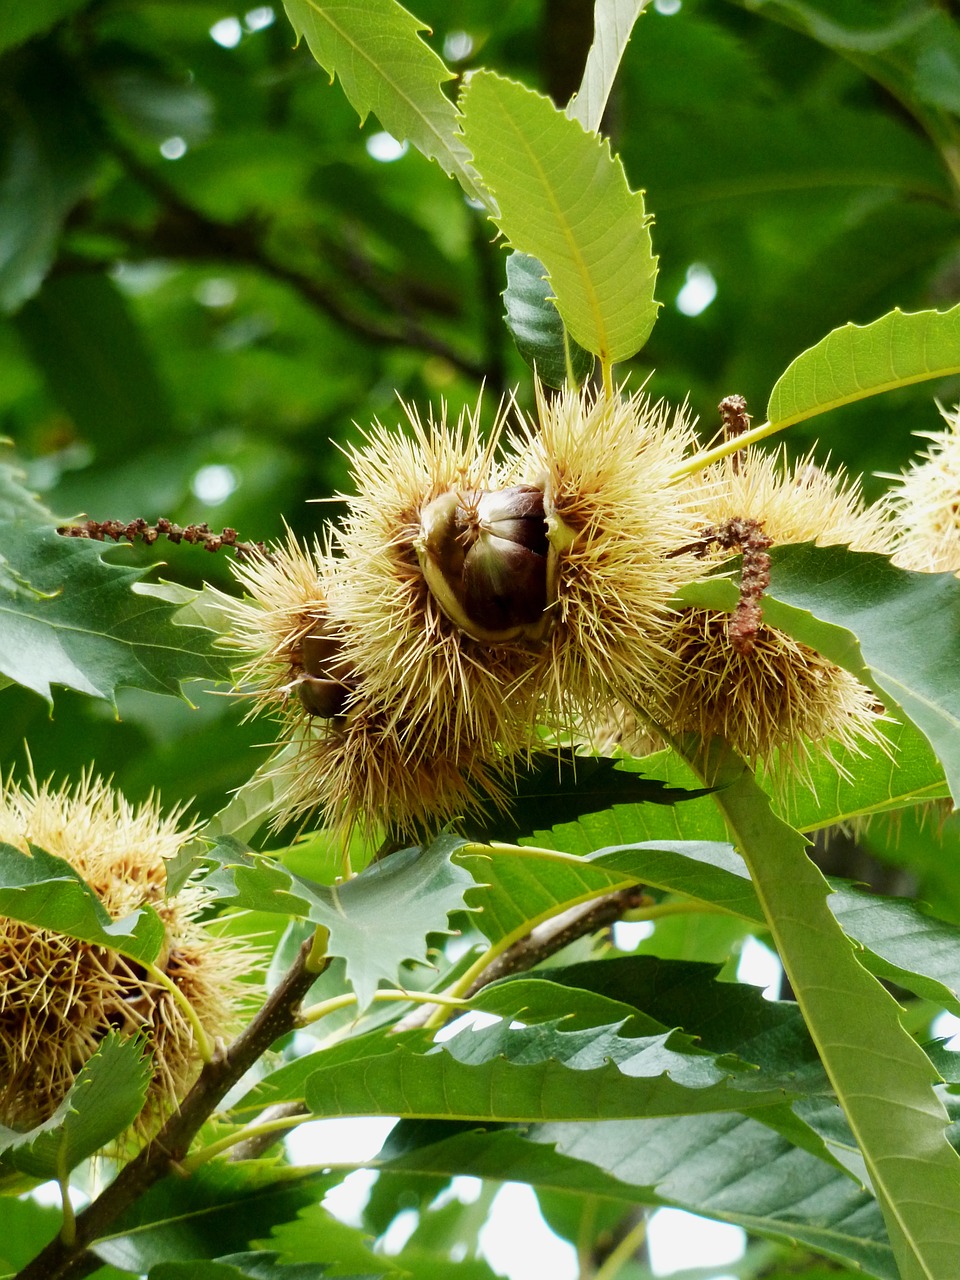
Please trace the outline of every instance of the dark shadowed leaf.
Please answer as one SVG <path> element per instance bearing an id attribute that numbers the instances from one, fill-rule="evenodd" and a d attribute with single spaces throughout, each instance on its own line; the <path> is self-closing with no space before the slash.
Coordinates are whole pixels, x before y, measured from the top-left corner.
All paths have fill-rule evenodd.
<path id="1" fill-rule="evenodd" d="M 581 347 L 567 334 L 552 297 L 545 267 L 535 257 L 515 251 L 508 255 L 506 262 L 507 287 L 503 294 L 507 326 L 522 357 L 536 372 L 540 380 L 548 386 L 560 388 L 570 380 L 579 387 L 591 374 L 595 363 L 595 356 Z"/>
<path id="2" fill-rule="evenodd" d="M 37 45 L 5 59 L 0 77 L 5 89 L 0 117 L 0 311 L 14 311 L 39 288 L 55 256 L 62 225 L 71 208 L 91 186 L 101 156 L 73 71 L 52 49 Z M 45 0 L 40 5 L 6 6 L 0 29 L 0 47 L 22 36 L 51 24 L 68 6 Z M 17 10 L 17 18 L 8 23 L 10 8 Z"/>
<path id="3" fill-rule="evenodd" d="M 84 6 L 88 0 L 33 0 L 32 4 L 11 6 L 5 14 L 0 33 L 0 52 L 24 42 L 34 36 L 43 34 L 56 23 Z"/>
<path id="4" fill-rule="evenodd" d="M 603 811 L 614 805 L 645 804 L 672 806 L 709 795 L 710 789 L 692 785 L 688 788 L 669 786 L 660 779 L 645 777 L 641 765 L 628 766 L 608 757 L 581 755 L 564 748 L 516 771 L 516 782 L 511 784 L 510 808 L 506 815 L 492 805 L 487 807 L 487 825 L 471 819 L 471 829 L 485 838 L 509 842 L 551 825 L 576 821 L 581 815 Z"/>
<path id="5" fill-rule="evenodd" d="M 15 324 L 37 367 L 42 370 L 54 400 L 69 415 L 81 435 L 93 444 L 101 461 L 109 464 L 120 451 L 142 448 L 145 442 L 162 439 L 171 429 L 171 413 L 168 395 L 126 300 L 107 276 L 86 271 L 47 280 L 40 292 L 23 307 Z"/>
<path id="6" fill-rule="evenodd" d="M 107 1263 L 140 1274 L 163 1262 L 218 1258 L 247 1249 L 252 1242 L 269 1238 L 273 1226 L 293 1219 L 300 1210 L 322 1198 L 332 1180 L 309 1174 L 283 1177 L 272 1167 L 217 1163 L 199 1168 L 187 1179 L 174 1175 L 153 1186 L 95 1245 L 96 1254 Z"/>

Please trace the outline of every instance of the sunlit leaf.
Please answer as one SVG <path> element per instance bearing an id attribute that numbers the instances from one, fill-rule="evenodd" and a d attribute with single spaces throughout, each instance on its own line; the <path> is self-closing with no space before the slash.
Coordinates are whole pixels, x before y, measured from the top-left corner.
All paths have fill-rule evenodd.
<path id="1" fill-rule="evenodd" d="M 848 324 L 834 331 L 795 359 L 781 375 L 770 394 L 766 418 L 776 430 L 864 398 L 907 385 L 960 372 L 960 305 L 944 312 L 932 310 L 906 314 L 897 309 L 866 326 Z"/>
<path id="2" fill-rule="evenodd" d="M 574 341 L 606 362 L 627 359 L 643 346 L 655 323 L 658 305 L 653 296 L 657 268 L 642 193 L 630 191 L 620 160 L 612 156 L 608 145 L 556 109 L 547 98 L 490 72 L 478 72 L 470 79 L 461 96 L 464 135 L 482 177 L 499 205 L 496 221 L 514 248 L 543 262 L 560 316 Z"/>
<path id="3" fill-rule="evenodd" d="M 598 132 L 605 107 L 634 25 L 649 0 L 597 0 L 594 9 L 594 34 L 579 90 L 566 109 L 567 116 L 579 121 L 588 132 Z"/>
<path id="4" fill-rule="evenodd" d="M 408 139 L 429 158 L 435 159 L 446 173 L 457 178 L 467 192 L 478 195 L 468 153 L 457 131 L 458 112 L 440 85 L 453 77 L 439 57 L 419 37 L 425 26 L 393 0 L 366 0 L 362 7 L 347 0 L 284 0 L 287 14 L 298 36 L 305 38 L 314 57 L 329 74 L 338 77 L 344 92 L 363 122 L 370 111 L 400 141 Z"/>

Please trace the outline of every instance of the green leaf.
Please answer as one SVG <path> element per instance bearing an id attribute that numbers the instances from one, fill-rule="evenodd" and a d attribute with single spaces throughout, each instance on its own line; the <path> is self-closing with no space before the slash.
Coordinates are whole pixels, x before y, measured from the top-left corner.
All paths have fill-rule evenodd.
<path id="1" fill-rule="evenodd" d="M 866 326 L 848 324 L 832 332 L 793 361 L 776 382 L 767 405 L 767 418 L 772 430 L 778 430 L 849 403 L 906 385 L 960 373 L 960 305 L 949 310 L 902 313 L 898 308 Z"/>
<path id="2" fill-rule="evenodd" d="M 111 949 L 137 961 L 151 963 L 158 955 L 164 939 L 164 925 L 155 911 L 144 905 L 121 920 L 113 921 L 94 891 L 65 860 L 34 847 L 29 855 L 8 844 L 0 843 L 0 913 L 21 922 Z"/>
<path id="3" fill-rule="evenodd" d="M 372 1238 L 364 1232 L 341 1222 L 319 1203 L 305 1207 L 294 1221 L 278 1224 L 267 1243 L 271 1249 L 276 1249 L 279 1260 L 286 1264 L 325 1264 L 324 1276 L 354 1275 L 361 1272 L 380 1275 L 396 1275 L 403 1270 L 389 1260 L 371 1252 Z"/>
<path id="4" fill-rule="evenodd" d="M 563 323 L 574 340 L 608 364 L 630 357 L 644 344 L 655 323 L 658 305 L 653 296 L 657 268 L 642 193 L 630 191 L 620 160 L 611 156 L 610 147 L 556 109 L 547 98 L 487 71 L 473 75 L 461 94 L 464 136 L 482 177 L 500 208 L 495 220 L 513 247 L 544 263 Z"/>
<path id="5" fill-rule="evenodd" d="M 922 121 L 942 147 L 955 135 L 955 116 L 960 110 L 960 36 L 950 14 L 929 3 L 912 6 L 886 5 L 858 5 L 840 13 L 829 1 L 793 0 L 748 0 L 747 6 L 795 27 L 852 62 L 896 97 Z"/>
<path id="6" fill-rule="evenodd" d="M 804 543 L 773 550 L 771 585 L 763 604 L 765 620 L 825 655 L 872 687 L 896 715 L 898 708 L 922 731 L 939 757 L 955 801 L 960 798 L 960 583 L 953 575 L 911 573 L 894 567 L 884 556 L 852 552 L 840 546 L 822 548 Z M 709 596 L 715 608 L 734 608 L 736 591 L 732 584 L 714 580 L 682 591 L 684 602 L 703 603 Z"/>
<path id="7" fill-rule="evenodd" d="M 168 894 L 177 894 L 197 868 L 209 859 L 209 849 L 224 837 L 230 837 L 241 845 L 250 840 L 264 823 L 277 811 L 277 770 L 286 760 L 294 757 L 298 749 L 297 744 L 290 744 L 268 759 L 231 797 L 227 804 L 208 821 L 196 838 L 184 844 L 173 858 L 167 860 L 165 868 Z"/>
<path id="8" fill-rule="evenodd" d="M 779 785 L 771 799 L 777 814 L 798 831 L 811 832 L 872 814 L 898 810 L 950 795 L 942 767 L 925 736 L 908 721 L 882 724 L 883 741 L 864 745 L 859 752 L 833 750 L 833 758 L 814 748 L 809 765 L 809 785 L 799 782 L 786 789 Z M 604 812 L 580 814 L 575 827 L 570 821 L 535 830 L 532 843 L 586 855 L 601 846 L 665 839 L 724 840 L 724 828 L 711 800 L 694 794 L 700 779 L 678 755 L 668 749 L 640 759 L 622 759 L 617 769 L 638 772 L 651 781 L 658 778 L 666 786 L 665 796 L 686 790 L 694 796 L 668 808 L 618 803 Z M 775 780 L 759 775 L 765 790 L 773 789 Z M 722 607 L 729 607 L 732 595 L 723 598 Z"/>
<path id="9" fill-rule="evenodd" d="M 960 929 L 926 913 L 921 905 L 906 899 L 884 898 L 832 880 L 833 893 L 827 903 L 847 935 L 866 950 L 860 958 L 865 967 L 876 976 L 895 983 L 960 1015 Z"/>
<path id="10" fill-rule="evenodd" d="M 0 52 L 16 46 L 37 35 L 43 34 L 51 27 L 85 5 L 86 0 L 32 0 L 29 5 L 12 5 L 4 15 L 4 19 L 0 32 Z"/>
<path id="11" fill-rule="evenodd" d="M 669 1030 L 638 1036 L 627 1023 L 650 1024 L 629 1007 L 586 993 L 558 993 L 554 985 L 529 978 L 486 990 L 474 1000 L 473 1007 L 498 1013 L 496 1024 L 464 1028 L 437 1047 L 432 1032 L 375 1032 L 295 1062 L 273 1073 L 239 1103 L 235 1113 L 242 1115 L 278 1101 L 302 1098 L 315 1116 L 390 1115 L 480 1121 L 589 1120 L 730 1110 L 763 1110 L 780 1106 L 788 1095 L 782 1078 L 770 1078 L 729 1056 L 715 1056 L 692 1047 L 686 1036 Z M 558 998 L 572 1001 L 578 1014 L 568 1031 L 565 1017 L 556 1018 Z M 526 1026 L 515 1019 L 553 1018 Z M 597 1022 L 612 1010 L 616 1022 Z"/>
<path id="12" fill-rule="evenodd" d="M 59 1231 L 62 1221 L 62 1214 L 59 1208 L 52 1205 L 40 1205 L 34 1199 L 27 1197 L 16 1199 L 11 1196 L 4 1196 L 2 1209 L 3 1229 L 0 1245 L 0 1276 L 11 1276 L 23 1268 Z"/>
<path id="13" fill-rule="evenodd" d="M 563 387 L 570 376 L 578 387 L 593 373 L 595 357 L 572 340 L 566 331 L 550 292 L 546 270 L 537 259 L 519 252 L 511 252 L 506 261 L 507 287 L 503 294 L 506 313 L 506 325 L 522 357 L 536 372 L 541 381 L 550 387 Z"/>
<path id="14" fill-rule="evenodd" d="M 735 1114 L 623 1120 L 615 1124 L 554 1124 L 533 1127 L 526 1138 L 514 1132 L 468 1132 L 392 1154 L 405 1127 L 395 1130 L 381 1155 L 381 1170 L 428 1177 L 464 1175 L 527 1182 L 534 1186 L 649 1205 L 670 1205 L 744 1227 L 751 1234 L 806 1246 L 882 1280 L 900 1280 L 875 1199 L 835 1168 L 800 1150 L 756 1120 Z"/>
<path id="15" fill-rule="evenodd" d="M 94 445 L 101 461 L 112 461 L 122 452 L 141 448 L 145 441 L 159 441 L 169 432 L 172 418 L 167 392 L 125 299 L 107 275 L 77 272 L 48 279 L 39 293 L 22 308 L 14 323 L 37 367 L 43 372 L 54 400 L 69 414 L 80 434 Z"/>
<path id="16" fill-rule="evenodd" d="M 493 941 L 522 936 L 534 925 L 571 906 L 638 883 L 655 893 L 679 894 L 757 924 L 764 924 L 764 914 L 751 884 L 747 866 L 727 842 L 665 840 L 629 843 L 582 853 L 580 848 L 596 837 L 596 829 L 609 815 L 600 814 L 538 836 L 539 841 L 552 841 L 558 852 L 533 847 L 520 853 L 497 848 L 485 857 L 476 846 L 467 846 L 460 858 L 484 884 L 470 898 L 480 909 L 476 924 Z M 837 879 L 827 903 L 846 934 L 861 948 L 861 962 L 869 971 L 949 1008 L 956 1008 L 960 993 L 960 928 L 926 914 L 916 903 L 878 897 Z M 622 836 L 631 830 L 629 823 L 617 824 Z M 581 856 L 564 858 L 562 849 Z M 619 812 L 631 815 L 626 806 Z"/>
<path id="17" fill-rule="evenodd" d="M 146 1273 L 155 1266 L 166 1262 L 221 1258 L 246 1249 L 255 1241 L 267 1238 L 277 1224 L 289 1221 L 302 1209 L 322 1198 L 331 1183 L 329 1178 L 287 1170 L 247 1162 L 242 1165 L 228 1163 L 208 1164 L 194 1171 L 188 1179 L 175 1175 L 165 1178 L 142 1196 L 92 1247 L 103 1261 L 133 1273 Z"/>
<path id="18" fill-rule="evenodd" d="M 64 1180 L 72 1169 L 99 1150 L 129 1126 L 142 1110 L 152 1073 L 152 1065 L 140 1042 L 110 1033 L 83 1067 L 60 1106 L 49 1119 L 28 1132 L 20 1133 L 0 1125 L 0 1149 L 17 1169 L 36 1178 Z"/>
<path id="19" fill-rule="evenodd" d="M 602 117 L 622 58 L 634 25 L 649 0 L 596 0 L 594 7 L 594 34 L 579 90 L 566 109 L 566 114 L 577 121 L 589 132 L 599 133 Z"/>
<path id="20" fill-rule="evenodd" d="M 57 535 L 57 520 L 21 485 L 17 471 L 0 462 L 0 673 L 52 701 L 52 685 L 60 684 L 112 702 L 120 686 L 132 686 L 159 693 L 179 694 L 181 681 L 196 678 L 226 678 L 228 660 L 213 650 L 214 633 L 199 627 L 176 625 L 176 609 L 137 587 L 148 570 L 128 568 L 103 560 L 101 543 Z"/>
<path id="21" fill-rule="evenodd" d="M 14 311 L 38 290 L 55 256 L 61 229 L 69 211 L 92 184 L 100 158 L 98 142 L 90 128 L 88 107 L 72 70 L 50 48 L 37 46 L 4 63 L 3 111 L 0 115 L 0 311 Z M 0 47 L 45 26 L 59 15 L 48 0 L 40 4 L 16 5 L 16 19 L 5 11 L 0 36 Z"/>
<path id="22" fill-rule="evenodd" d="M 412 848 L 394 853 L 342 884 L 330 887 L 294 875 L 276 862 L 248 853 L 234 840 L 226 836 L 206 854 L 222 866 L 207 882 L 220 888 L 224 897 L 245 908 L 302 916 L 329 931 L 327 954 L 345 958 L 347 978 L 356 993 L 360 1013 L 367 1008 L 381 980 L 395 986 L 401 965 L 407 962 L 426 964 L 428 934 L 449 932 L 448 915 L 466 909 L 464 893 L 474 885 L 469 873 L 452 860 L 463 840 L 443 835 L 426 849 Z"/>
<path id="23" fill-rule="evenodd" d="M 455 177 L 469 194 L 477 196 L 476 176 L 470 164 L 470 157 L 457 130 L 459 112 L 440 87 L 453 77 L 443 62 L 423 41 L 418 33 L 428 28 L 394 0 L 366 0 L 361 7 L 349 0 L 284 0 L 285 9 L 299 39 L 304 37 L 316 61 L 332 76 L 339 76 L 343 91 L 363 122 L 370 111 L 375 114 L 383 127 L 401 141 L 408 139 L 426 156 L 437 161 L 446 174 Z"/>
<path id="24" fill-rule="evenodd" d="M 808 1027 L 864 1159 L 904 1277 L 949 1280 L 960 1254 L 960 1158 L 946 1139 L 947 1115 L 932 1086 L 938 1077 L 921 1049 L 900 1024 L 896 1002 L 860 964 L 828 908 L 828 884 L 806 855 L 803 838 L 777 819 L 745 767 L 739 778 L 715 796 L 747 864 L 783 964 Z"/>
<path id="25" fill-rule="evenodd" d="M 259 1250 L 255 1252 L 236 1253 L 212 1260 L 160 1263 L 150 1269 L 147 1280 L 318 1280 L 322 1277 L 347 1276 L 346 1272 L 329 1270 L 326 1266 L 311 1264 L 285 1264 L 275 1252 Z M 383 1276 L 400 1274 L 391 1265 L 371 1255 L 372 1266 L 362 1274 L 349 1272 L 351 1280 L 379 1280 Z"/>
<path id="26" fill-rule="evenodd" d="M 494 1120 L 499 1115 L 517 1118 L 520 1110 L 539 1116 L 538 1107 L 559 1108 L 571 1118 L 592 1118 L 591 1109 L 599 1105 L 606 1115 L 630 1114 L 630 1106 L 675 1108 L 679 1096 L 668 1082 L 651 1087 L 665 1069 L 681 1090 L 706 1090 L 710 1101 L 766 1110 L 782 1103 L 784 1083 L 779 1076 L 767 1079 L 730 1057 L 716 1058 L 692 1047 L 688 1037 L 675 1033 L 623 1002 L 584 990 L 558 992 L 556 984 L 526 977 L 488 986 L 471 1003 L 471 1009 L 496 1014 L 499 1024 L 464 1030 L 440 1046 L 431 1032 L 380 1029 L 301 1058 L 273 1071 L 231 1109 L 240 1119 L 278 1102 L 304 1101 L 310 1089 L 320 1115 L 389 1114 Z M 614 1063 L 619 1066 L 608 1078 L 596 1077 L 602 1087 L 598 1096 L 580 1097 L 574 1071 L 600 1071 Z M 385 1089 L 383 1109 L 370 1113 L 370 1094 Z M 321 1101 L 319 1080 L 325 1080 L 332 1091 Z M 539 1097 L 536 1090 L 546 1082 L 550 1091 Z M 686 1105 L 699 1107 L 703 1098 L 688 1099 Z M 495 1090 L 484 1100 L 483 1087 Z M 442 1089 L 455 1090 L 444 1098 Z"/>
<path id="27" fill-rule="evenodd" d="M 660 779 L 650 777 L 640 770 L 620 767 L 622 763 L 608 757 L 577 754 L 570 749 L 562 748 L 517 770 L 512 781 L 509 811 L 505 814 L 492 804 L 485 808 L 486 821 L 474 820 L 474 832 L 485 837 L 506 843 L 535 830 L 542 824 L 571 822 L 583 814 L 604 810 L 613 805 L 644 803 L 672 807 L 708 794 L 710 789 L 697 786 L 694 774 L 689 787 L 671 787 Z"/>

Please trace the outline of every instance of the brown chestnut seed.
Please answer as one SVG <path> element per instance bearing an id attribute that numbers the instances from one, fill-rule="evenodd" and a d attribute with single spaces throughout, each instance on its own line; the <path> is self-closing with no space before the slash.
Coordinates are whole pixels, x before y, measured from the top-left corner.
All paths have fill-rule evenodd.
<path id="1" fill-rule="evenodd" d="M 491 533 L 545 556 L 548 550 L 547 531 L 544 512 L 542 491 L 532 486 L 514 486 L 499 490 L 484 491 L 463 495 L 455 513 L 455 521 L 458 527 L 458 540 L 468 549 L 483 533 Z"/>
<path id="2" fill-rule="evenodd" d="M 303 707 L 311 715 L 326 719 L 332 719 L 345 714 L 346 707 L 351 691 L 348 686 L 334 680 L 305 676 L 296 685 L 297 693 Z"/>
<path id="3" fill-rule="evenodd" d="M 305 636 L 300 645 L 299 662 L 309 676 L 326 677 L 331 674 L 330 666 L 337 659 L 340 649 L 340 642 L 335 638 L 318 633 Z"/>
<path id="4" fill-rule="evenodd" d="M 548 537 L 541 490 L 528 484 L 498 490 L 450 491 L 433 500 L 421 511 L 421 530 L 415 546 L 427 584 L 442 609 L 455 624 L 475 638 L 491 644 L 524 636 L 538 639 L 546 620 Z"/>
<path id="5" fill-rule="evenodd" d="M 504 630 L 523 624 L 535 623 L 541 618 L 546 607 L 547 558 L 512 541 L 487 534 L 482 536 L 466 557 L 462 587 L 464 610 L 471 619 L 490 630 Z"/>

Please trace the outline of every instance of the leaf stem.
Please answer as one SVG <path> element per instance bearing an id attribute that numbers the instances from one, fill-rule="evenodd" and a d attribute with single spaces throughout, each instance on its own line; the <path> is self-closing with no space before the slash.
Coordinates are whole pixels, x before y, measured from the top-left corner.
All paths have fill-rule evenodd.
<path id="1" fill-rule="evenodd" d="M 167 973 L 153 964 L 144 960 L 137 961 L 145 970 L 150 979 L 167 990 L 193 1030 L 201 1060 L 206 1065 L 213 1061 L 215 1048 L 202 1024 L 196 1011 L 184 993 Z"/>
<path id="2" fill-rule="evenodd" d="M 69 1171 L 65 1171 L 57 1179 L 62 1201 L 62 1221 L 58 1239 L 68 1248 L 74 1244 L 76 1237 L 76 1215 L 70 1195 L 69 1176 Z"/>
<path id="3" fill-rule="evenodd" d="M 254 1122 L 232 1133 L 197 1150 L 180 1162 L 180 1169 L 190 1175 L 201 1166 L 217 1156 L 242 1142 L 274 1133 L 291 1131 L 302 1124 L 319 1118 L 308 1112 L 298 1117 L 286 1116 L 272 1120 Z"/>
<path id="4" fill-rule="evenodd" d="M 672 478 L 677 479 L 697 473 L 712 464 L 778 432 L 793 424 L 793 420 L 787 420 L 775 423 L 766 422 L 743 433 L 732 437 L 713 447 L 699 452 L 673 471 Z"/>
<path id="5" fill-rule="evenodd" d="M 644 1217 L 631 1229 L 610 1253 L 595 1274 L 594 1280 L 613 1280 L 625 1264 L 631 1260 L 642 1245 L 646 1237 L 647 1223 Z"/>
<path id="6" fill-rule="evenodd" d="M 417 1004 L 442 1004 L 449 1007 L 462 1008 L 467 1002 L 460 997 L 428 992 L 412 992 L 401 989 L 384 989 L 374 992 L 373 1002 L 407 1002 Z M 340 1009 L 357 1003 L 356 993 L 347 992 L 305 1009 L 301 1015 L 300 1021 L 302 1025 L 309 1025 Z"/>
<path id="7" fill-rule="evenodd" d="M 317 974 L 321 973 L 327 964 L 327 948 L 329 941 L 329 930 L 324 926 L 318 924 L 310 943 L 310 947 L 305 963 L 306 972 Z"/>

